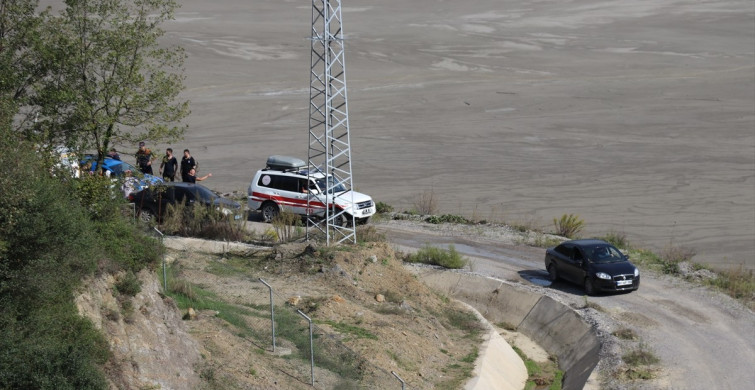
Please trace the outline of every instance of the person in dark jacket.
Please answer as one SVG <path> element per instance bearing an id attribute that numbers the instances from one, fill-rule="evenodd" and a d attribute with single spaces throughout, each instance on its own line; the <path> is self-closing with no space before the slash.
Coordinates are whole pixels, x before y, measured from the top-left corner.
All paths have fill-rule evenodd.
<path id="1" fill-rule="evenodd" d="M 163 156 L 162 161 L 160 167 L 160 172 L 164 180 L 172 182 L 175 180 L 175 176 L 178 169 L 178 164 L 177 159 L 173 156 L 173 152 L 172 148 L 167 148 L 165 156 Z"/>
<path id="2" fill-rule="evenodd" d="M 152 162 L 156 157 L 150 149 L 146 148 L 145 142 L 139 142 L 139 148 L 135 155 L 137 165 L 143 174 L 153 174 L 152 166 Z"/>
<path id="3" fill-rule="evenodd" d="M 182 158 L 180 166 L 181 170 L 182 181 L 187 182 L 189 181 L 189 173 L 192 169 L 196 170 L 197 166 L 197 162 L 191 155 L 189 149 L 185 149 L 183 158 Z"/>

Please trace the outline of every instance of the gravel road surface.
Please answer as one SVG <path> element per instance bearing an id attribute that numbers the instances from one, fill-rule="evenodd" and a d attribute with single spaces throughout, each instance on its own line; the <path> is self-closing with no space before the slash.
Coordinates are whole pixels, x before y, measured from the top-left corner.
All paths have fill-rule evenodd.
<path id="1" fill-rule="evenodd" d="M 609 334 L 620 327 L 633 329 L 647 347 L 661 359 L 661 370 L 655 380 L 626 383 L 610 382 L 606 388 L 620 389 L 752 389 L 755 379 L 755 313 L 726 296 L 675 278 L 643 271 L 641 287 L 638 291 L 626 294 L 608 294 L 589 297 L 589 301 L 603 308 L 604 312 L 594 311 L 591 320 L 605 339 L 599 371 L 609 371 L 621 354 L 626 353 Z M 411 251 L 428 244 L 442 247 L 453 244 L 457 250 L 471 260 L 473 273 L 519 282 L 536 289 L 568 305 L 579 306 L 584 303 L 584 293 L 580 287 L 561 281 L 550 286 L 543 264 L 544 249 L 517 245 L 517 236 L 508 229 L 485 227 L 486 232 L 482 235 L 478 226 L 448 228 L 449 225 L 425 225 L 404 221 L 389 221 L 377 225 L 400 250 Z"/>

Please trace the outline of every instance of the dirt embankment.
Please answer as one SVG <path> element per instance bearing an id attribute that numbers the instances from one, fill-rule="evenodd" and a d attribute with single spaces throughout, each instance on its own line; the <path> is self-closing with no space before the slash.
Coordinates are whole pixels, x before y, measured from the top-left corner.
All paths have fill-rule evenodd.
<path id="1" fill-rule="evenodd" d="M 76 303 L 80 313 L 91 320 L 105 334 L 110 346 L 112 356 L 106 367 L 108 377 L 112 388 L 123 389 L 146 389 L 151 388 L 174 389 L 186 389 L 199 388 L 200 379 L 196 369 L 201 359 L 201 346 L 189 333 L 188 328 L 181 318 L 181 314 L 172 299 L 165 297 L 160 293 L 161 287 L 155 274 L 143 270 L 138 276 L 141 283 L 141 291 L 132 297 L 119 294 L 114 287 L 116 280 L 124 274 L 115 276 L 108 275 L 85 282 L 86 288 L 76 297 Z"/>
<path id="2" fill-rule="evenodd" d="M 112 288 L 113 279 L 95 281 L 79 298 L 81 310 L 106 332 L 115 355 L 110 373 L 114 384 L 121 388 L 138 389 L 151 386 L 176 389 L 198 388 L 217 389 L 308 389 L 312 375 L 318 388 L 349 388 L 356 384 L 390 388 L 400 384 L 393 372 L 404 380 L 410 389 L 459 389 L 472 374 L 485 329 L 469 309 L 431 290 L 406 271 L 390 246 L 386 243 L 336 249 L 316 248 L 303 244 L 288 245 L 273 249 L 238 246 L 211 249 L 212 242 L 196 245 L 199 240 L 169 238 L 167 259 L 170 264 L 169 278 L 172 288 L 194 297 L 195 318 L 181 320 L 188 310 L 178 310 L 170 298 L 161 298 L 155 275 L 142 275 L 143 290 L 132 299 L 133 312 L 127 315 Z M 276 316 L 276 348 L 272 349 L 269 306 L 269 290 L 259 281 L 260 277 L 273 287 Z M 307 323 L 296 309 L 314 320 L 315 369 L 311 373 Z"/>

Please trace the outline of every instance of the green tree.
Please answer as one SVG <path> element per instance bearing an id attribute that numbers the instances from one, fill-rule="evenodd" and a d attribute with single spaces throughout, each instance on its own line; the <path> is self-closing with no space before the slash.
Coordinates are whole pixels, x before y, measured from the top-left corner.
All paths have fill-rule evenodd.
<path id="1" fill-rule="evenodd" d="M 66 8 L 60 15 L 46 23 L 44 34 L 48 44 L 43 53 L 55 64 L 55 71 L 48 73 L 40 85 L 34 100 L 33 114 L 37 120 L 31 128 L 34 134 L 42 137 L 45 144 L 63 144 L 77 150 L 96 150 L 100 163 L 111 145 L 141 140 L 168 141 L 180 138 L 186 127 L 179 122 L 189 113 L 187 101 L 179 101 L 178 96 L 184 87 L 183 64 L 186 55 L 180 47 L 163 47 L 157 41 L 165 34 L 159 25 L 172 18 L 178 3 L 172 0 L 65 0 Z"/>
<path id="2" fill-rule="evenodd" d="M 1 0 L 0 5 L 0 121 L 8 125 L 20 107 L 28 103 L 31 87 L 47 73 L 46 62 L 39 58 L 43 44 L 41 33 L 41 27 L 49 16 L 49 12 L 36 13 L 38 1 L 34 0 Z"/>

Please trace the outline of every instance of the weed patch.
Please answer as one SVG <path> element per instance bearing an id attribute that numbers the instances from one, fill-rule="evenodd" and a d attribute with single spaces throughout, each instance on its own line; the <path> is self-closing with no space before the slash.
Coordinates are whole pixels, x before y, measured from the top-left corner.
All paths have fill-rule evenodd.
<path id="1" fill-rule="evenodd" d="M 548 362 L 537 362 L 527 357 L 519 347 L 511 345 L 513 350 L 518 354 L 524 363 L 528 374 L 528 378 L 525 384 L 525 389 L 543 389 L 547 387 L 548 390 L 560 390 L 562 386 L 563 372 L 558 367 L 556 359 L 553 356 Z"/>
<path id="2" fill-rule="evenodd" d="M 404 260 L 411 263 L 419 263 L 437 265 L 447 268 L 454 269 L 462 269 L 467 265 L 468 260 L 456 251 L 454 245 L 449 245 L 448 250 L 446 250 L 428 245 L 413 254 L 408 255 Z"/>
<path id="3" fill-rule="evenodd" d="M 377 230 L 374 226 L 370 225 L 361 225 L 356 228 L 356 232 L 358 243 L 362 244 L 366 243 L 375 242 L 386 242 L 387 240 L 385 235 Z"/>
<path id="4" fill-rule="evenodd" d="M 626 328 L 622 328 L 613 332 L 612 334 L 618 338 L 624 340 L 637 340 L 638 336 L 634 330 Z"/>
<path id="5" fill-rule="evenodd" d="M 445 214 L 439 216 L 435 215 L 432 215 L 426 218 L 425 217 L 425 222 L 433 224 L 451 223 L 462 224 L 468 224 L 472 222 L 462 216 L 459 215 Z"/>
<path id="6" fill-rule="evenodd" d="M 648 350 L 644 343 L 640 343 L 638 347 L 627 353 L 622 356 L 622 358 L 628 365 L 633 367 L 651 365 L 656 364 L 660 362 L 660 360 L 652 351 Z"/>

